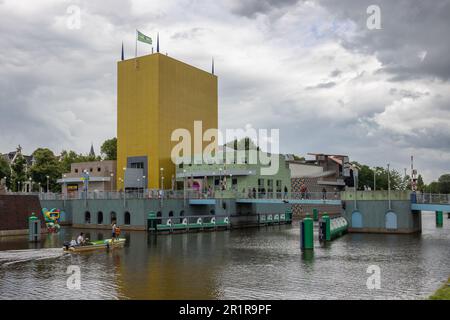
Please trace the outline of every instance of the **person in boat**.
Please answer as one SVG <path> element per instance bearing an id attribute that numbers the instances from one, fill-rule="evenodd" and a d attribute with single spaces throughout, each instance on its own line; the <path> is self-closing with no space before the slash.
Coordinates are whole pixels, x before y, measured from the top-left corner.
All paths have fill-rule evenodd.
<path id="1" fill-rule="evenodd" d="M 86 241 L 84 237 L 84 233 L 82 232 L 81 232 L 77 239 L 77 245 L 81 246 L 85 245 Z"/>
<path id="2" fill-rule="evenodd" d="M 116 236 L 116 231 L 117 225 L 115 221 L 113 221 L 112 226 L 112 236 L 111 240 L 113 241 L 115 240 L 117 235 Z"/>

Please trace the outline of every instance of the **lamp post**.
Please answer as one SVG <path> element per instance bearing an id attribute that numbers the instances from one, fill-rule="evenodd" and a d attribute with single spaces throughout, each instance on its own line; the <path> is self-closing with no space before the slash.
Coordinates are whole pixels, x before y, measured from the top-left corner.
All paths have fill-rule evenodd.
<path id="1" fill-rule="evenodd" d="M 376 188 L 376 174 L 379 173 L 377 169 L 375 167 L 374 169 L 373 184 L 373 189 L 375 192 Z"/>
<path id="2" fill-rule="evenodd" d="M 186 171 L 184 168 L 183 173 L 183 192 L 184 206 L 186 206 Z"/>
<path id="3" fill-rule="evenodd" d="M 111 177 L 110 182 L 110 192 L 113 192 L 113 183 L 114 173 L 111 173 L 110 176 Z"/>
<path id="4" fill-rule="evenodd" d="M 164 168 L 161 167 L 160 170 L 161 180 L 161 184 L 160 189 L 163 190 L 164 190 L 163 182 L 164 176 L 163 177 L 164 172 Z"/>
<path id="5" fill-rule="evenodd" d="M 8 191 L 7 184 L 7 177 L 6 176 L 4 177 L 5 183 L 5 190 Z"/>
<path id="6" fill-rule="evenodd" d="M 141 185 L 140 181 L 141 182 L 140 178 L 137 178 L 137 184 L 138 188 L 139 189 L 140 184 Z M 137 193 L 138 198 L 139 196 L 139 190 L 138 190 Z"/>
<path id="7" fill-rule="evenodd" d="M 47 182 L 47 191 L 46 189 L 48 195 L 49 191 L 49 177 L 50 179 L 49 175 L 46 176 Z"/>
<path id="8" fill-rule="evenodd" d="M 125 167 L 123 167 L 124 174 L 123 183 L 123 203 L 125 209 L 126 206 L 126 185 L 125 187 L 126 172 L 127 168 Z"/>
<path id="9" fill-rule="evenodd" d="M 389 210 L 391 210 L 391 205 L 390 188 L 390 165 L 388 162 L 387 167 L 388 183 L 388 198 Z"/>
<path id="10" fill-rule="evenodd" d="M 146 180 L 146 176 L 144 175 L 142 176 L 143 180 L 143 197 L 144 197 L 147 186 Z"/>
<path id="11" fill-rule="evenodd" d="M 63 192 L 64 190 L 63 195 L 63 206 L 65 209 L 65 204 L 67 193 L 66 179 L 66 175 L 64 173 L 63 178 Z"/>

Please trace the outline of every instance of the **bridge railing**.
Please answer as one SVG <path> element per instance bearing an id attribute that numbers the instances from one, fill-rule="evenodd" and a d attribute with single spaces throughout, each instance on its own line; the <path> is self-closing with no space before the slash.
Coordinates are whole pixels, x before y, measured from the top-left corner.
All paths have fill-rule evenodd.
<path id="1" fill-rule="evenodd" d="M 450 194 L 442 194 L 422 193 L 418 193 L 420 194 L 416 194 L 416 201 L 417 203 L 430 204 L 450 204 Z"/>
<path id="2" fill-rule="evenodd" d="M 41 200 L 77 200 L 114 199 L 118 200 L 122 199 L 261 199 L 284 200 L 292 199 L 301 200 L 340 200 L 341 197 L 339 192 L 279 192 L 271 191 L 259 192 L 251 190 L 243 192 L 232 190 L 211 190 L 207 191 L 191 190 L 151 190 L 141 191 L 129 191 L 125 192 L 121 191 L 116 192 L 102 191 L 97 191 L 87 192 L 82 191 L 65 194 L 61 193 L 36 193 Z"/>

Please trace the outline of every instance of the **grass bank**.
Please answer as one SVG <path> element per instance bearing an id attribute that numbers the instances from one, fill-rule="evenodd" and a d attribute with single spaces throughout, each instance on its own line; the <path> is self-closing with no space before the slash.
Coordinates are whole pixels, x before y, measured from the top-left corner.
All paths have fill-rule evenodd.
<path id="1" fill-rule="evenodd" d="M 443 285 L 431 296 L 430 297 L 431 300 L 450 300 L 450 277 L 444 285 Z"/>

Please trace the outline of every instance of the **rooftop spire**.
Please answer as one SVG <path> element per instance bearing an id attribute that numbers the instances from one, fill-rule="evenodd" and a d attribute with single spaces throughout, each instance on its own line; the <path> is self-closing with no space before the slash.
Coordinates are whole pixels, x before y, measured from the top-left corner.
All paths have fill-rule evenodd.
<path id="1" fill-rule="evenodd" d="M 94 146 L 93 148 L 93 143 L 91 143 L 91 148 L 90 149 L 89 156 L 94 157 L 95 157 Z"/>
<path id="2" fill-rule="evenodd" d="M 122 40 L 122 45 L 121 58 L 122 62 L 124 59 L 124 47 L 123 42 Z"/>
<path id="3" fill-rule="evenodd" d="M 215 71 L 214 62 L 214 57 L 212 57 L 212 72 L 211 72 L 214 76 Z"/>
<path id="4" fill-rule="evenodd" d="M 159 53 L 159 31 L 157 34 L 157 53 Z"/>

